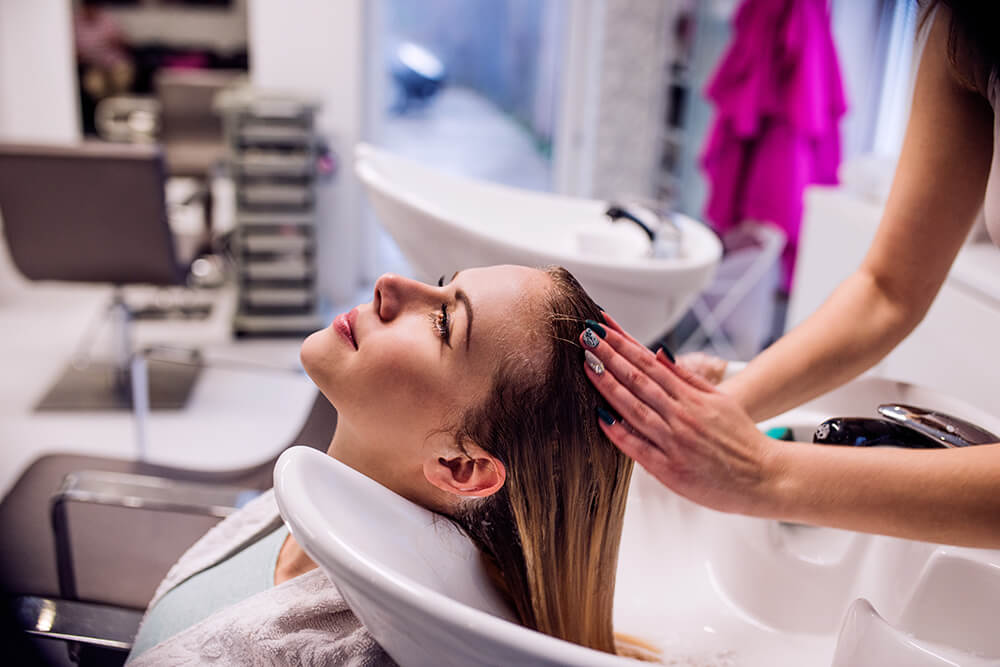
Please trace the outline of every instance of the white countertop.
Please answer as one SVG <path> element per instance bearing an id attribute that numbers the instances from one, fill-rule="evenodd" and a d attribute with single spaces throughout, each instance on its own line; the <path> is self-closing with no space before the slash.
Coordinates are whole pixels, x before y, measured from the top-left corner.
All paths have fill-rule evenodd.
<path id="1" fill-rule="evenodd" d="M 211 317 L 203 321 L 138 322 L 135 326 L 136 345 L 159 343 L 200 348 L 207 362 L 184 410 L 151 413 L 147 426 L 149 462 L 208 470 L 237 468 L 259 463 L 276 454 L 297 431 L 309 409 L 316 390 L 306 375 L 299 370 L 297 339 L 233 341 L 229 324 L 234 301 L 232 289 L 215 291 L 216 306 Z M 100 319 L 112 293 L 110 287 L 74 285 L 66 283 L 29 283 L 14 272 L 4 251 L 0 260 L 0 367 L 5 371 L 0 374 L 0 493 L 5 493 L 29 463 L 43 453 L 64 452 L 131 458 L 136 456 L 134 422 L 130 412 L 33 412 L 33 408 L 61 373 L 81 342 Z M 110 323 L 106 318 L 92 348 L 95 356 L 108 356 Z M 249 361 L 285 369 L 212 367 L 212 361 Z M 125 294 L 143 297 L 141 290 L 132 289 Z"/>
<path id="2" fill-rule="evenodd" d="M 990 241 L 985 242 L 967 243 L 961 250 L 947 279 L 973 291 L 979 296 L 992 301 L 1000 310 L 1000 249 Z"/>

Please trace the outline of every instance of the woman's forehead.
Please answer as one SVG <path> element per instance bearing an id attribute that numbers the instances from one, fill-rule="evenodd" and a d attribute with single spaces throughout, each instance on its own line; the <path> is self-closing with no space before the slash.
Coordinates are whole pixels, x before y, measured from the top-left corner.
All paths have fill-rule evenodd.
<path id="1" fill-rule="evenodd" d="M 494 282 L 526 283 L 534 281 L 543 285 L 549 277 L 545 271 L 535 268 L 519 265 L 512 265 L 508 264 L 464 269 L 456 273 L 456 278 L 462 278 L 468 280 Z"/>
<path id="2" fill-rule="evenodd" d="M 542 270 L 516 265 L 502 265 L 464 270 L 457 274 L 456 284 L 468 294 L 475 307 L 478 300 L 484 308 L 497 306 L 529 308 L 540 306 L 544 301 L 552 283 L 548 275 Z"/>
<path id="3" fill-rule="evenodd" d="M 499 266 L 462 270 L 456 279 L 456 285 L 468 295 L 474 315 L 473 345 L 481 335 L 493 341 L 505 343 L 518 336 L 526 337 L 540 330 L 548 293 L 552 286 L 551 278 L 544 271 L 516 265 Z M 488 343 L 484 347 L 493 347 Z"/>

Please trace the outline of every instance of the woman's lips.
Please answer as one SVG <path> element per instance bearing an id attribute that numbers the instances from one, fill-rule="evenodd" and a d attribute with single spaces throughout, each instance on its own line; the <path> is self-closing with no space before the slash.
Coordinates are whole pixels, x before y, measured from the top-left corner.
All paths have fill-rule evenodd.
<path id="1" fill-rule="evenodd" d="M 359 349 L 353 333 L 353 327 L 357 314 L 356 308 L 349 312 L 338 315 L 333 321 L 332 325 L 338 333 L 344 337 L 354 349 Z"/>

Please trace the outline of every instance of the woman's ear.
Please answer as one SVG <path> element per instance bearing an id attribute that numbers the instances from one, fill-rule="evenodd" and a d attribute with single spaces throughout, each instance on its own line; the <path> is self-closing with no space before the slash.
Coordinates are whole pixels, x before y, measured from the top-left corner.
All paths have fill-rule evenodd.
<path id="1" fill-rule="evenodd" d="M 501 461 L 475 445 L 467 444 L 466 449 L 467 453 L 454 452 L 447 455 L 427 459 L 424 463 L 424 473 L 427 480 L 436 487 L 452 494 L 468 497 L 484 497 L 492 495 L 503 486 L 506 476 L 505 467 Z"/>

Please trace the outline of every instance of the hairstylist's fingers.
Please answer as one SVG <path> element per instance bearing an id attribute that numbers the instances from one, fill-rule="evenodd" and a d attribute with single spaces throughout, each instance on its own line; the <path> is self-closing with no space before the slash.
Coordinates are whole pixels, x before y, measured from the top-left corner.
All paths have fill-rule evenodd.
<path id="1" fill-rule="evenodd" d="M 584 333 L 580 339 L 584 346 L 591 348 L 594 353 L 615 376 L 623 384 L 642 400 L 654 407 L 660 407 L 657 403 L 657 394 L 665 392 L 674 398 L 687 388 L 685 383 L 657 361 L 656 356 L 647 348 L 620 334 L 614 330 L 606 330 L 602 341 Z"/>
<path id="2" fill-rule="evenodd" d="M 608 437 L 621 451 L 658 477 L 668 470 L 670 463 L 667 454 L 655 444 L 620 422 L 610 425 L 601 420 L 599 425 Z"/>
<path id="3" fill-rule="evenodd" d="M 592 383 L 615 411 L 638 433 L 654 442 L 663 442 L 670 433 L 670 428 L 665 418 L 671 411 L 672 398 L 663 390 L 653 393 L 653 405 L 648 404 L 628 387 L 624 386 L 594 353 L 590 348 L 585 353 L 585 372 Z M 624 364 L 629 364 L 619 355 L 613 356 Z M 645 386 L 654 385 L 647 377 Z"/>
<path id="4" fill-rule="evenodd" d="M 602 316 L 608 325 L 616 331 L 637 345 L 642 345 L 637 340 L 625 331 L 623 327 L 612 317 L 607 312 L 602 310 L 601 312 Z"/>
<path id="5" fill-rule="evenodd" d="M 656 359 L 664 366 L 672 370 L 679 378 L 695 388 L 704 391 L 713 392 L 717 391 L 715 386 L 697 373 L 681 365 L 674 363 L 661 348 L 656 354 Z"/>
<path id="6" fill-rule="evenodd" d="M 610 375 L 639 401 L 647 405 L 662 416 L 667 414 L 670 392 L 660 384 L 660 378 L 651 377 L 646 371 L 631 362 L 623 355 L 618 352 L 606 340 L 600 340 L 589 328 L 579 337 L 586 351 L 585 360 L 592 370 L 598 370 L 594 362 L 600 366 L 598 376 Z M 638 353 L 643 357 L 644 365 L 650 372 L 662 375 L 668 374 L 651 353 L 645 354 Z M 611 401 L 605 390 L 607 383 L 602 385 L 594 381 L 595 386 Z M 615 332 L 607 332 L 605 336 L 614 336 Z M 619 341 L 620 345 L 630 343 Z"/>

